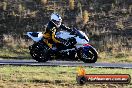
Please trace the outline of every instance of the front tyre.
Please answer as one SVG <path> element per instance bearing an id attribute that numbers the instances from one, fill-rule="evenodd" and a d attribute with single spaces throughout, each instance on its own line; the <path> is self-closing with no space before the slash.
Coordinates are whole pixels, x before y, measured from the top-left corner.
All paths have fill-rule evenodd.
<path id="1" fill-rule="evenodd" d="M 85 48 L 80 51 L 80 59 L 85 63 L 95 63 L 97 61 L 98 55 L 97 51 L 95 50 L 96 49 L 91 46 L 87 47 L 89 48 Z"/>

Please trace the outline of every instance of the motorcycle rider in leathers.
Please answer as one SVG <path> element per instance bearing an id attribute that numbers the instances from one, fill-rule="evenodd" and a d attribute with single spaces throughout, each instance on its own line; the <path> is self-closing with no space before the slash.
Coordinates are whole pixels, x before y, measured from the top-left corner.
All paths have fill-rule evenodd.
<path id="1" fill-rule="evenodd" d="M 56 13 L 52 13 L 51 15 L 51 19 L 48 23 L 47 28 L 46 26 L 46 30 L 44 34 L 44 41 L 52 50 L 53 45 L 54 44 L 49 41 L 53 41 L 55 43 L 60 43 L 65 45 L 65 42 L 61 41 L 61 39 L 57 39 L 56 36 L 56 31 L 61 30 L 61 29 L 64 30 L 71 32 L 72 30 L 68 27 L 67 27 L 63 24 L 62 23 L 62 19 L 60 15 Z"/>

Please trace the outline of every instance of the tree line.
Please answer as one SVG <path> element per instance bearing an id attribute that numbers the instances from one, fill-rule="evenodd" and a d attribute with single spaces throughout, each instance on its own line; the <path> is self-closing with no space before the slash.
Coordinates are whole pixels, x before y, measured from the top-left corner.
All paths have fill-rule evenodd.
<path id="1" fill-rule="evenodd" d="M 131 35 L 132 31 L 131 32 L 132 24 L 132 1 L 130 0 L 76 0 L 46 0 L 1 0 L 0 3 L 0 35 L 4 37 L 0 40 L 4 43 L 6 43 L 2 41 L 5 39 L 4 35 L 12 35 L 12 39 L 13 39 L 17 38 L 22 40 L 24 38 L 23 35 L 28 31 L 45 31 L 45 29 L 46 25 L 49 20 L 50 14 L 54 12 L 57 12 L 61 14 L 64 22 L 67 26 L 74 27 L 86 32 L 90 39 L 92 44 L 96 46 L 100 51 L 103 50 L 120 50 L 124 48 L 125 46 L 125 49 L 131 49 L 132 47 L 132 38 L 131 40 L 132 34 Z M 9 36 L 8 39 L 10 38 Z M 11 40 L 14 41 L 16 40 Z"/>

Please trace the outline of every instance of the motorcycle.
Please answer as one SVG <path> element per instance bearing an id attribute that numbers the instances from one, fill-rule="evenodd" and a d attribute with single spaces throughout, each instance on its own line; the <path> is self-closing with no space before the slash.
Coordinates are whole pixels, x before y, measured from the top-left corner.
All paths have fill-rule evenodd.
<path id="1" fill-rule="evenodd" d="M 35 43 L 30 46 L 29 45 L 30 54 L 32 57 L 34 59 L 39 62 L 45 62 L 49 60 L 61 58 L 60 59 L 64 58 L 62 59 L 66 58 L 66 60 L 80 60 L 84 62 L 85 63 L 94 63 L 96 62 L 98 57 L 98 53 L 96 49 L 92 46 L 89 43 L 89 39 L 85 33 L 76 29 L 77 28 L 73 28 L 71 32 L 65 31 L 60 31 L 56 33 L 56 37 L 59 39 L 60 39 L 65 43 L 63 44 L 54 44 L 53 42 L 53 46 L 54 46 L 52 49 L 50 48 L 49 47 L 46 43 L 43 42 L 44 38 L 42 32 L 27 32 L 28 37 L 30 37 L 34 42 Z"/>

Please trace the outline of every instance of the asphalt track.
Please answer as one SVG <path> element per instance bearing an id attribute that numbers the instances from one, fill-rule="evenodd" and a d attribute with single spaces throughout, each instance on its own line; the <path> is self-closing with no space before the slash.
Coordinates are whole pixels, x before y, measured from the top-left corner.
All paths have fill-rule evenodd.
<path id="1" fill-rule="evenodd" d="M 74 67 L 79 66 L 94 67 L 109 68 L 132 68 L 132 63 L 103 63 L 99 62 L 93 63 L 86 63 L 79 61 L 55 61 L 55 60 L 44 62 L 46 63 L 38 63 L 37 61 L 33 60 L 14 60 L 0 59 L 0 65 L 7 65 L 22 66 L 65 66 Z"/>

